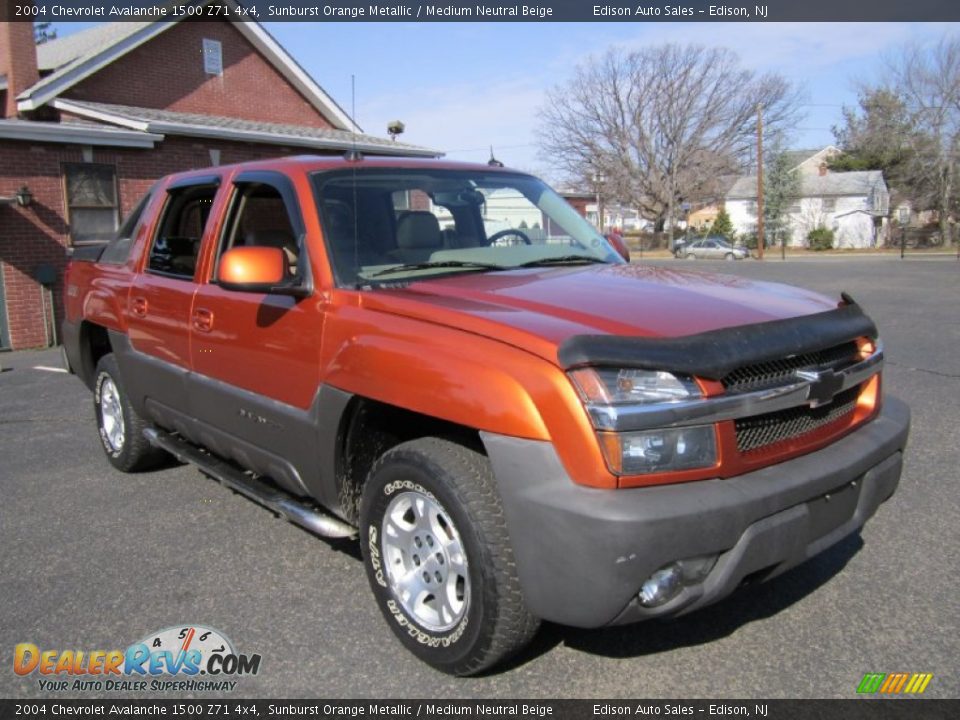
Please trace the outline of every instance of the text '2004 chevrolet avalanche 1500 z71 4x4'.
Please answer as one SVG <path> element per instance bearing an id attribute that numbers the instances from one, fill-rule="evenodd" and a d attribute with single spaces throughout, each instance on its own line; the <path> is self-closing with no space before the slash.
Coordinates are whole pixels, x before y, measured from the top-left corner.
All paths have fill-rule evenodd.
<path id="1" fill-rule="evenodd" d="M 234 489 L 322 536 L 359 536 L 370 585 L 389 626 L 414 654 L 443 671 L 464 675 L 486 669 L 527 643 L 541 619 L 588 628 L 685 613 L 722 598 L 744 582 L 771 578 L 859 529 L 897 487 L 909 425 L 909 409 L 881 392 L 882 347 L 874 324 L 849 296 L 834 301 L 808 291 L 731 277 L 629 264 L 555 192 L 531 176 L 501 168 L 434 161 L 305 157 L 214 168 L 176 175 L 157 182 L 107 247 L 72 260 L 67 273 L 64 336 L 69 365 L 92 390 L 100 437 L 109 461 L 123 472 L 148 468 L 166 453 L 191 462 Z"/>

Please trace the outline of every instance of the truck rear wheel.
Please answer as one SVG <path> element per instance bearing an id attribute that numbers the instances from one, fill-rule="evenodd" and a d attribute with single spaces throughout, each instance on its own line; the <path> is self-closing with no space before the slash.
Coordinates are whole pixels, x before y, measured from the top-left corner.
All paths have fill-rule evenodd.
<path id="1" fill-rule="evenodd" d="M 131 405 L 124 389 L 113 354 L 106 354 L 99 360 L 96 370 L 94 390 L 94 405 L 100 441 L 109 462 L 118 469 L 125 472 L 133 472 L 150 468 L 162 461 L 166 453 L 150 445 L 142 433 L 150 425 L 138 415 Z"/>
<path id="2" fill-rule="evenodd" d="M 440 671 L 461 676 L 476 674 L 496 664 L 526 645 L 536 632 L 540 622 L 529 613 L 522 594 L 497 487 L 487 459 L 478 452 L 441 438 L 422 438 L 398 445 L 383 455 L 372 468 L 361 498 L 360 513 L 361 546 L 370 583 L 378 604 L 392 630 L 411 652 Z"/>

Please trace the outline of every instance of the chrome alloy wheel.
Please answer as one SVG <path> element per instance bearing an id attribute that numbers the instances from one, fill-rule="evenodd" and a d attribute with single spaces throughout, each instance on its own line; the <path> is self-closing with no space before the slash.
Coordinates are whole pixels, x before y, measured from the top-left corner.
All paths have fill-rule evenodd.
<path id="1" fill-rule="evenodd" d="M 125 439 L 124 422 L 119 393 L 113 380 L 108 376 L 103 379 L 100 389 L 100 406 L 101 424 L 105 438 L 113 451 L 118 452 L 122 451 Z"/>
<path id="2" fill-rule="evenodd" d="M 426 629 L 437 632 L 445 632 L 455 627 L 469 609 L 470 585 L 467 559 L 461 538 L 449 515 L 436 499 L 418 491 L 404 491 L 390 501 L 382 522 L 382 550 L 390 588 L 406 613 Z"/>

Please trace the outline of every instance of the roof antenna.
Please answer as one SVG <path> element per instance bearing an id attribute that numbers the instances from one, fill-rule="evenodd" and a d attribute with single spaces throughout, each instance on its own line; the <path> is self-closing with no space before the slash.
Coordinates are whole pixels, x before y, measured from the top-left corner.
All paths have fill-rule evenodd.
<path id="1" fill-rule="evenodd" d="M 356 124 L 355 95 L 355 75 L 351 75 L 351 111 L 352 133 L 352 147 L 346 152 L 344 157 L 348 161 L 359 161 L 364 159 L 363 154 L 357 150 Z"/>
<path id="2" fill-rule="evenodd" d="M 352 167 L 352 190 L 353 248 L 354 252 L 353 265 L 353 270 L 358 280 L 360 267 L 359 260 L 358 194 L 357 189 L 357 167 L 355 163 Z M 349 162 L 361 161 L 363 157 L 356 149 L 356 128 L 355 95 L 355 75 L 351 74 L 351 120 L 353 124 L 353 147 L 347 152 L 345 159 Z M 357 288 L 361 287 L 358 281 Z"/>
<path id="3" fill-rule="evenodd" d="M 493 150 L 492 145 L 490 147 L 490 157 L 487 163 L 488 166 L 493 167 L 497 167 L 501 168 L 505 166 L 503 163 L 495 158 Z"/>

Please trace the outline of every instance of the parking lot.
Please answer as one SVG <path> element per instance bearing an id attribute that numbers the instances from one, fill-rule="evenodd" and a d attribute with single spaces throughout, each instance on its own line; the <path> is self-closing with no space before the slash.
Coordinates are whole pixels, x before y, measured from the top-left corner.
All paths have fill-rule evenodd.
<path id="1" fill-rule="evenodd" d="M 960 697 L 960 585 L 957 556 L 960 530 L 960 262 L 949 258 L 904 261 L 888 258 L 721 262 L 657 260 L 656 264 L 684 270 L 718 270 L 764 280 L 790 282 L 838 297 L 842 290 L 852 295 L 876 321 L 886 346 L 885 390 L 908 400 L 914 413 L 911 441 L 899 491 L 864 530 L 802 566 L 766 584 L 743 589 L 721 603 L 677 620 L 592 631 L 545 625 L 531 647 L 508 665 L 478 679 L 452 679 L 420 664 L 397 643 L 373 602 L 355 543 L 317 539 L 184 465 L 130 477 L 113 470 L 99 450 L 89 391 L 75 378 L 60 372 L 57 350 L 0 355 L 0 567 L 0 697 L 42 696 L 35 675 L 24 679 L 11 672 L 14 645 L 28 641 L 44 649 L 119 650 L 152 632 L 175 625 L 199 623 L 222 631 L 240 652 L 262 655 L 260 674 L 241 680 L 236 697 L 415 697 L 419 698 L 698 697 L 709 698 L 852 697 L 865 672 L 933 672 L 926 697 Z"/>

